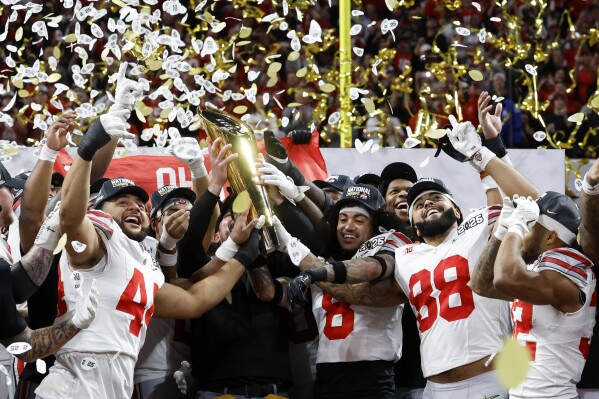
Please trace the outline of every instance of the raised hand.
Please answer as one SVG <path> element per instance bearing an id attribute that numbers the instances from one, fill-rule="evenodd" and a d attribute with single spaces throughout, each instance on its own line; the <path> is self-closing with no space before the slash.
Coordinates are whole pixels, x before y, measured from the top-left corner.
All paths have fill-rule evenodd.
<path id="1" fill-rule="evenodd" d="M 291 178 L 287 176 L 272 164 L 263 161 L 262 165 L 257 169 L 260 174 L 260 179 L 264 184 L 269 185 L 276 186 L 281 194 L 291 202 L 294 204 L 304 199 L 305 195 L 304 192 L 310 189 L 306 186 L 296 186 Z"/>
<path id="2" fill-rule="evenodd" d="M 496 104 L 495 113 L 490 113 L 494 105 L 490 103 L 492 99 L 488 92 L 482 92 L 479 97 L 478 102 L 478 116 L 479 122 L 482 127 L 485 138 L 490 139 L 496 137 L 500 132 L 502 128 L 501 116 L 502 110 L 502 104 L 500 103 Z"/>
<path id="3" fill-rule="evenodd" d="M 207 176 L 208 173 L 204 163 L 204 155 L 196 139 L 189 137 L 174 139 L 168 149 L 169 153 L 188 165 L 191 171 L 192 178 L 197 179 Z"/>
<path id="4" fill-rule="evenodd" d="M 228 177 L 227 170 L 229 164 L 238 157 L 238 153 L 233 153 L 227 156 L 227 152 L 233 147 L 229 143 L 218 150 L 222 142 L 222 138 L 218 138 L 213 142 L 207 140 L 210 147 L 209 151 L 211 166 L 211 185 L 214 185 L 219 191 L 227 181 Z"/>
<path id="5" fill-rule="evenodd" d="M 454 149 L 469 158 L 470 158 L 482 148 L 482 141 L 471 122 L 464 122 L 458 123 L 456 119 L 453 115 L 449 115 L 449 119 L 453 128 L 448 131 L 447 135 Z"/>
<path id="6" fill-rule="evenodd" d="M 124 62 L 120 65 L 116 81 L 115 98 L 114 96 L 115 103 L 109 108 L 109 113 L 116 111 L 127 110 L 130 112 L 134 107 L 136 101 L 143 95 L 143 87 L 141 83 L 130 79 L 126 77 L 126 71 L 128 66 L 127 62 Z M 125 118 L 128 119 L 129 115 Z"/>
<path id="7" fill-rule="evenodd" d="M 286 291 L 286 298 L 288 310 L 291 312 L 295 306 L 299 306 L 304 307 L 308 302 L 306 296 L 308 289 L 313 282 L 313 276 L 307 271 L 301 273 L 289 282 Z"/>
<path id="8" fill-rule="evenodd" d="M 50 251 L 54 251 L 61 237 L 60 228 L 60 221 L 59 214 L 60 202 L 58 202 L 53 210 L 50 212 L 41 226 L 33 244 Z"/>
<path id="9" fill-rule="evenodd" d="M 90 291 L 87 295 L 83 295 L 81 289 L 82 282 L 79 283 L 79 287 L 75 288 L 76 297 L 75 301 L 76 305 L 75 312 L 71 320 L 74 326 L 79 329 L 85 329 L 89 327 L 95 318 L 99 302 L 99 292 L 95 278 L 92 282 Z M 71 278 L 71 284 L 75 284 Z"/>
<path id="10" fill-rule="evenodd" d="M 310 142 L 312 135 L 310 130 L 293 130 L 287 134 L 289 138 L 290 136 L 294 144 L 307 144 Z"/>
<path id="11" fill-rule="evenodd" d="M 46 146 L 53 151 L 58 151 L 66 147 L 68 143 L 67 134 L 72 133 L 77 126 L 75 120 L 77 116 L 75 111 L 69 110 L 62 114 L 56 121 L 51 124 L 45 134 Z"/>
<path id="12" fill-rule="evenodd" d="M 495 231 L 494 235 L 497 239 L 501 241 L 504 237 L 507 232 L 509 226 L 508 222 L 511 217 L 512 213 L 514 212 L 514 208 L 513 203 L 511 198 L 506 195 L 503 199 L 503 204 L 500 216 L 496 223 L 497 223 L 497 227 Z"/>
<path id="13" fill-rule="evenodd" d="M 537 202 L 530 197 L 518 197 L 518 195 L 514 195 L 514 199 L 513 201 L 516 206 L 511 216 L 505 222 L 508 226 L 508 233 L 514 233 L 523 238 L 537 222 L 539 217 L 540 211 Z"/>

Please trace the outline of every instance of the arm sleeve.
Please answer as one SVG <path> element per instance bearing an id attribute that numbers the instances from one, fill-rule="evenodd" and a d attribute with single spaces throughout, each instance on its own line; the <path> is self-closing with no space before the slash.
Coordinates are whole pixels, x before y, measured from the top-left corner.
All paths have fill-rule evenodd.
<path id="1" fill-rule="evenodd" d="M 312 253 L 316 254 L 320 254 L 322 247 L 320 238 L 318 232 L 315 227 L 304 213 L 297 207 L 291 204 L 289 201 L 285 200 L 282 204 L 275 207 L 275 212 L 285 227 L 291 235 L 297 238 L 305 245 L 309 248 Z"/>
<path id="2" fill-rule="evenodd" d="M 0 339 L 6 339 L 14 337 L 23 331 L 27 326 L 24 318 L 17 312 L 16 305 L 12 297 L 10 266 L 6 260 L 0 258 L 0 327 Z"/>
<path id="3" fill-rule="evenodd" d="M 186 278 L 190 276 L 211 259 L 206 254 L 202 245 L 203 240 L 210 222 L 214 208 L 217 205 L 219 197 L 215 195 L 208 190 L 206 190 L 194 204 L 190 213 L 189 228 L 179 243 L 178 252 L 177 270 L 180 277 Z"/>

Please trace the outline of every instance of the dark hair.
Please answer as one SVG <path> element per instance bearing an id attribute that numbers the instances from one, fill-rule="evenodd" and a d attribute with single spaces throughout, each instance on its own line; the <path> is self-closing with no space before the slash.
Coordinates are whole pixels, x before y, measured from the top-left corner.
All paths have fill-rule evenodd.
<path id="1" fill-rule="evenodd" d="M 383 209 L 378 209 L 375 211 L 369 211 L 373 229 L 373 236 L 381 234 L 380 229 L 393 230 L 400 232 L 404 234 L 413 241 L 416 239 L 415 230 L 406 222 L 404 222 L 393 213 L 389 213 Z M 328 206 L 323 213 L 323 219 L 327 222 L 330 227 L 330 233 L 323 252 L 323 256 L 327 257 L 331 256 L 336 259 L 341 260 L 346 260 L 352 257 L 355 253 L 348 253 L 341 248 L 337 240 L 336 233 L 340 210 L 335 206 Z"/>

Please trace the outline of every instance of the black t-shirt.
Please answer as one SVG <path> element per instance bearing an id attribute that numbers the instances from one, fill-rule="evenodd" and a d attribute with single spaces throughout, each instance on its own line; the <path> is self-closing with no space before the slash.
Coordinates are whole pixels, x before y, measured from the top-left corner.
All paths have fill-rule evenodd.
<path id="1" fill-rule="evenodd" d="M 8 263 L 4 260 L 0 260 L 0 339 L 6 339 L 14 337 L 24 331 L 27 326 L 27 324 L 22 316 L 18 312 L 12 294 L 12 289 L 10 267 Z"/>

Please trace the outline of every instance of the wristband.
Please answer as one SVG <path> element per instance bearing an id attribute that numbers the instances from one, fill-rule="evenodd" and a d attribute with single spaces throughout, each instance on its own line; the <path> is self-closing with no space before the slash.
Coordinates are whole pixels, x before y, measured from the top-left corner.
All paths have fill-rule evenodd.
<path id="1" fill-rule="evenodd" d="M 39 159 L 44 161 L 48 161 L 54 163 L 56 159 L 59 152 L 51 149 L 45 144 L 44 144 L 40 150 Z"/>
<path id="2" fill-rule="evenodd" d="M 274 289 L 274 295 L 272 299 L 267 302 L 271 304 L 277 305 L 281 302 L 283 295 L 283 290 L 282 285 L 278 280 L 274 279 L 273 281 Z"/>
<path id="3" fill-rule="evenodd" d="M 156 259 L 160 266 L 163 267 L 169 267 L 176 266 L 177 262 L 177 257 L 178 253 L 176 252 L 172 254 L 168 253 L 162 251 L 159 246 L 157 251 L 156 254 Z"/>
<path id="4" fill-rule="evenodd" d="M 347 272 L 346 265 L 341 261 L 333 261 L 329 263 L 331 263 L 335 274 L 334 278 L 333 283 L 338 284 L 342 284 L 346 282 L 347 278 Z"/>
<path id="5" fill-rule="evenodd" d="M 492 151 L 485 147 L 483 147 L 471 157 L 472 164 L 483 170 L 484 170 L 489 162 L 496 156 Z"/>
<path id="6" fill-rule="evenodd" d="M 385 260 L 381 257 L 376 255 L 373 255 L 369 257 L 372 258 L 378 261 L 381 267 L 381 272 L 379 276 L 375 279 L 372 281 L 375 282 L 379 281 L 383 279 L 386 273 L 387 269 L 387 264 Z"/>
<path id="7" fill-rule="evenodd" d="M 239 248 L 239 246 L 235 243 L 231 237 L 229 237 L 223 243 L 216 251 L 215 256 L 221 260 L 227 262 L 235 256 Z"/>
<path id="8" fill-rule="evenodd" d="M 196 159 L 189 163 L 189 167 L 191 171 L 192 178 L 195 179 L 199 179 L 207 176 L 208 174 L 206 167 L 204 163 L 203 158 L 201 159 Z"/>
<path id="9" fill-rule="evenodd" d="M 583 184 L 582 186 L 582 190 L 588 195 L 599 195 L 599 184 L 591 185 L 587 180 L 587 175 L 586 173 L 582 180 Z"/>
<path id="10" fill-rule="evenodd" d="M 482 187 L 483 185 L 483 190 L 486 192 L 492 189 L 498 189 L 499 187 L 495 180 L 493 179 L 491 175 L 487 175 L 481 179 Z"/>
<path id="11" fill-rule="evenodd" d="M 483 139 L 482 141 L 484 146 L 488 148 L 500 158 L 502 158 L 507 155 L 507 151 L 503 141 L 501 135 L 497 135 L 496 137 L 489 139 Z"/>
<path id="12" fill-rule="evenodd" d="M 174 238 L 171 236 L 169 234 L 165 227 L 163 227 L 163 233 L 160 238 L 159 242 L 161 246 L 165 249 L 169 251 L 173 251 L 175 249 L 179 239 Z"/>
<path id="13" fill-rule="evenodd" d="M 312 277 L 312 281 L 315 282 L 325 282 L 327 281 L 328 273 L 326 268 L 324 267 L 320 267 L 318 268 L 310 269 L 304 272 L 305 273 L 310 274 Z"/>

